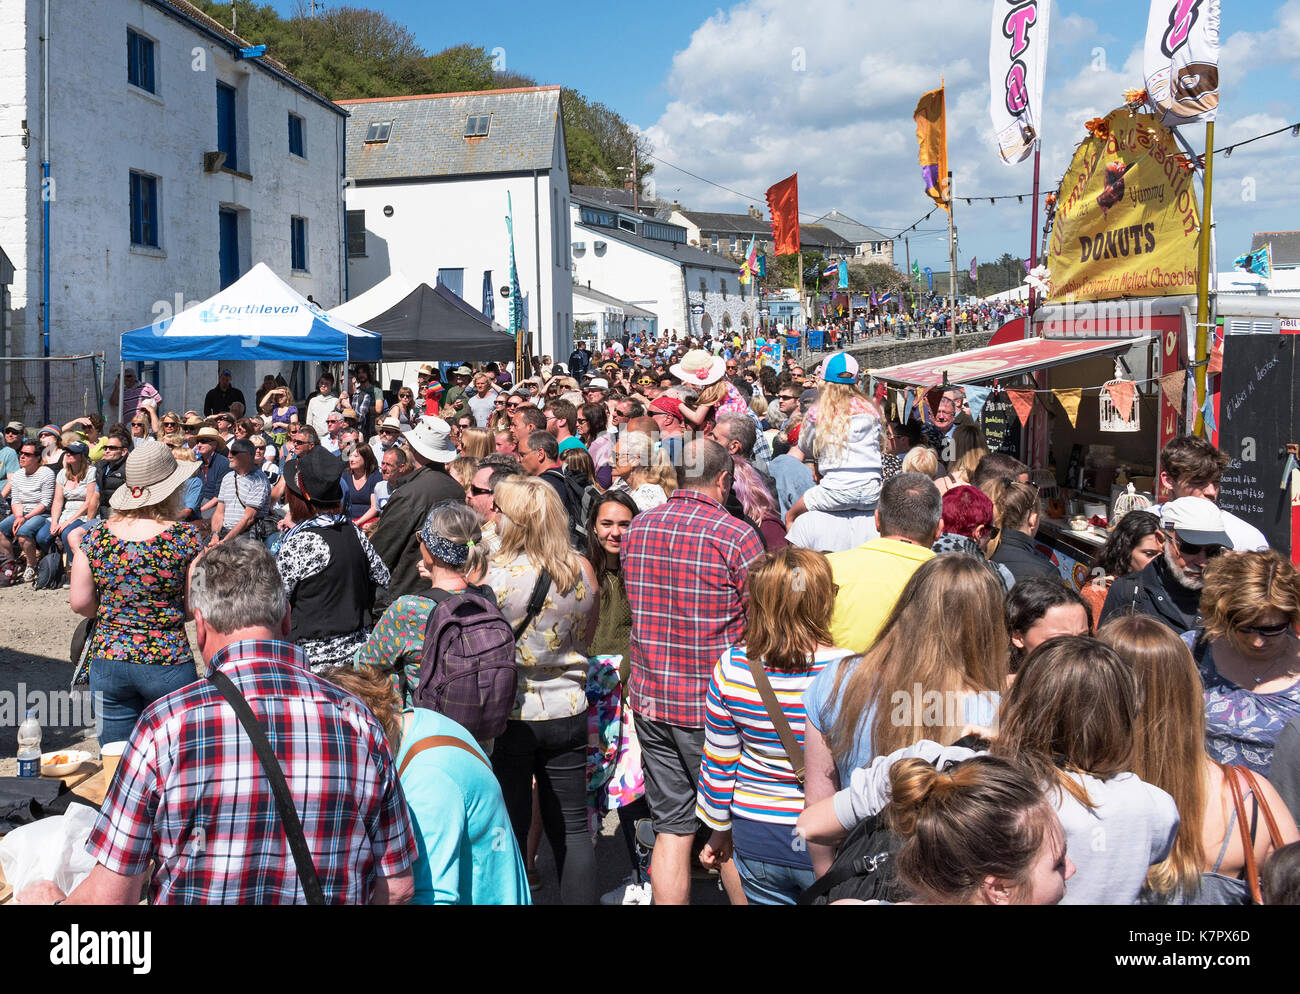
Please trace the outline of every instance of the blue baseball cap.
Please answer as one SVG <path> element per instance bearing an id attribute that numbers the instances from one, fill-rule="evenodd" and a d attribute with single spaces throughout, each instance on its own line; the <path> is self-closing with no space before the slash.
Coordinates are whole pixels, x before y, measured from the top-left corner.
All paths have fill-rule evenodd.
<path id="1" fill-rule="evenodd" d="M 823 367 L 822 378 L 827 383 L 855 384 L 859 369 L 857 361 L 846 352 L 837 352 L 826 360 Z"/>

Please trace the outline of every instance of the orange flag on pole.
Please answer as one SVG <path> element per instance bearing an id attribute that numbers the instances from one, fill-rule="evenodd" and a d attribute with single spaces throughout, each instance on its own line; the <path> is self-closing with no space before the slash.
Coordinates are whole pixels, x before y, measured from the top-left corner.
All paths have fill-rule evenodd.
<path id="1" fill-rule="evenodd" d="M 919 158 L 926 194 L 947 211 L 949 208 L 945 194 L 948 170 L 944 90 L 943 86 L 935 90 L 927 92 L 921 97 L 914 112 L 919 150 Z"/>
<path id="2" fill-rule="evenodd" d="M 774 247 L 773 251 L 775 255 L 794 254 L 800 252 L 800 240 L 797 177 L 797 173 L 769 188 L 765 193 L 771 214 Z"/>

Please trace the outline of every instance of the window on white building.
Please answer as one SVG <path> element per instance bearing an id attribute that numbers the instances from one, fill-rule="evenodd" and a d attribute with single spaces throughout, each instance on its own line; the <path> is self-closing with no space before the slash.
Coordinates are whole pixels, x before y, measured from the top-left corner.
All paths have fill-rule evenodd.
<path id="1" fill-rule="evenodd" d="M 393 125 L 392 119 L 385 121 L 371 121 L 369 125 L 365 140 L 365 144 L 380 143 L 385 143 L 389 140 L 389 136 Z"/>
<path id="2" fill-rule="evenodd" d="M 720 287 L 722 298 L 725 301 L 727 298 L 727 282 L 725 278 L 720 278 Z"/>
<path id="3" fill-rule="evenodd" d="M 707 296 L 707 281 L 706 277 L 701 277 L 699 282 L 700 288 L 700 292 L 702 296 Z"/>
<path id="4" fill-rule="evenodd" d="M 288 115 L 288 125 L 289 153 L 305 159 L 304 118 L 291 112 Z"/>
<path id="5" fill-rule="evenodd" d="M 346 214 L 346 225 L 347 255 L 350 258 L 367 256 L 365 217 L 365 210 L 348 210 Z"/>
<path id="6" fill-rule="evenodd" d="M 294 215 L 291 219 L 291 269 L 299 271 L 308 271 L 307 219 Z"/>
<path id="7" fill-rule="evenodd" d="M 443 268 L 438 270 L 437 283 L 444 285 L 459 297 L 464 298 L 464 268 Z"/>
<path id="8" fill-rule="evenodd" d="M 465 129 L 464 137 L 468 138 L 473 137 L 484 137 L 488 135 L 490 127 L 491 117 L 490 113 L 480 115 L 471 115 L 467 117 Z"/>
<path id="9" fill-rule="evenodd" d="M 717 235 L 713 235 L 710 240 L 711 242 L 711 250 L 717 253 L 719 245 L 719 239 Z"/>
<path id="10" fill-rule="evenodd" d="M 224 168 L 239 171 L 237 114 L 237 92 L 234 86 L 221 82 L 217 82 L 217 149 L 225 153 Z"/>
<path id="11" fill-rule="evenodd" d="M 131 244 L 159 248 L 158 182 L 156 177 L 134 171 L 130 171 L 130 232 Z"/>
<path id="12" fill-rule="evenodd" d="M 151 93 L 156 93 L 155 66 L 155 41 L 127 27 L 128 82 Z"/>

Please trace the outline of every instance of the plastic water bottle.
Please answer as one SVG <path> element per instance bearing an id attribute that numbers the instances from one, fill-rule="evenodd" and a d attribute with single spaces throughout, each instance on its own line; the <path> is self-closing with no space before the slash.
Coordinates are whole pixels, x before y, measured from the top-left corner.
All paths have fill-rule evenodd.
<path id="1" fill-rule="evenodd" d="M 38 777 L 40 772 L 42 730 L 35 716 L 35 709 L 29 709 L 24 720 L 20 725 L 18 731 L 18 776 L 23 777 Z"/>

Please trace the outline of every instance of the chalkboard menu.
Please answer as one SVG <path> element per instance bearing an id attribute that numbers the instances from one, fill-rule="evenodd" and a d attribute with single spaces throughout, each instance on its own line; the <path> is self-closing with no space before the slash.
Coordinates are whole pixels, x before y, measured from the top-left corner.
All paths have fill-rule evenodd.
<path id="1" fill-rule="evenodd" d="M 981 421 L 987 445 L 990 451 L 1008 454 L 1018 459 L 1021 458 L 1021 426 L 1014 409 L 1008 400 L 991 396 L 986 402 L 981 415 Z"/>
<path id="2" fill-rule="evenodd" d="M 1222 477 L 1218 501 L 1221 508 L 1234 514 L 1260 529 L 1273 548 L 1285 554 L 1290 552 L 1291 510 L 1288 491 L 1279 487 L 1287 456 L 1285 444 L 1300 441 L 1295 400 L 1296 335 L 1249 334 L 1226 336 L 1219 408 L 1219 448 L 1232 458 Z"/>

